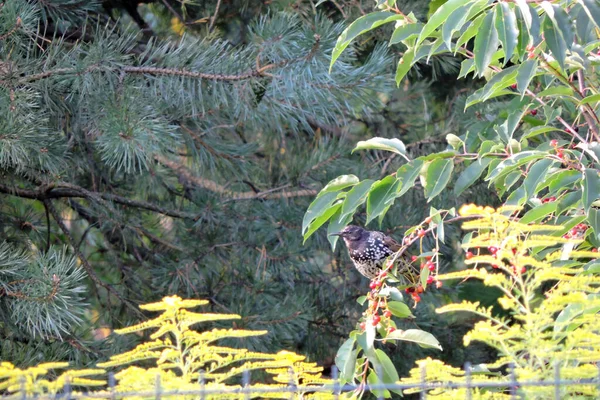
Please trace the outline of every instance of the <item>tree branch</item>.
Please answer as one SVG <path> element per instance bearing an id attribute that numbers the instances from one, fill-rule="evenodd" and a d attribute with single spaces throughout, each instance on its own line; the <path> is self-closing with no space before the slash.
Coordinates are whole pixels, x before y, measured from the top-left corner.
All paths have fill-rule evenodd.
<path id="1" fill-rule="evenodd" d="M 193 175 L 189 169 L 182 165 L 172 160 L 156 155 L 155 159 L 164 166 L 172 170 L 182 179 L 205 189 L 228 197 L 232 200 L 270 199 L 290 198 L 297 197 L 313 196 L 317 194 L 317 191 L 313 189 L 303 189 L 288 191 L 283 191 L 274 193 L 273 189 L 260 192 L 249 191 L 245 192 L 239 192 L 230 190 L 223 186 L 211 180 Z"/>
<path id="2" fill-rule="evenodd" d="M 54 219 L 67 238 L 68 241 L 73 250 L 81 261 L 83 267 L 94 284 L 102 287 L 117 298 L 124 304 L 134 311 L 138 315 L 143 317 L 143 315 L 136 306 L 129 301 L 123 298 L 119 292 L 112 286 L 103 282 L 96 274 L 88 260 L 75 244 L 75 241 L 71 233 L 58 213 L 51 201 L 46 199 L 44 201 Z"/>

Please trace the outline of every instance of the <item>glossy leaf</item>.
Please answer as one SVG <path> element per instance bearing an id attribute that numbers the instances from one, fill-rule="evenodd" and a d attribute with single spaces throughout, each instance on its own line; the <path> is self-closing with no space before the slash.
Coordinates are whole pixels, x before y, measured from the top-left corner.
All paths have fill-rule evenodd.
<path id="1" fill-rule="evenodd" d="M 341 207 L 341 202 L 333 205 L 327 209 L 321 214 L 314 219 L 308 226 L 304 235 L 304 242 L 319 228 L 334 216 L 338 212 Z"/>
<path id="2" fill-rule="evenodd" d="M 361 181 L 354 175 L 342 175 L 332 180 L 319 192 L 318 197 L 330 192 L 337 192 L 348 187 L 355 185 Z"/>
<path id="3" fill-rule="evenodd" d="M 525 179 L 523 183 L 526 193 L 527 198 L 530 198 L 535 195 L 538 184 L 543 181 L 549 168 L 550 168 L 555 161 L 551 159 L 546 158 L 538 161 L 533 164 L 529 170 Z"/>
<path id="4" fill-rule="evenodd" d="M 446 44 L 446 45 L 451 50 L 451 41 L 453 33 L 461 29 L 465 23 L 467 19 L 470 6 L 469 4 L 464 4 L 466 5 L 461 6 L 452 12 L 447 19 L 442 28 L 442 38 Z"/>
<path id="5" fill-rule="evenodd" d="M 586 13 L 595 26 L 600 29 L 600 7 L 595 0 L 580 0 L 577 2 L 582 5 L 583 9 Z"/>
<path id="6" fill-rule="evenodd" d="M 352 382 L 353 380 L 354 373 L 358 351 L 354 348 L 355 344 L 355 339 L 351 338 L 346 340 L 338 350 L 335 359 L 335 363 L 340 373 L 340 377 L 343 382 Z"/>
<path id="7" fill-rule="evenodd" d="M 399 184 L 396 178 L 392 176 L 388 176 L 383 179 L 374 183 L 371 188 L 367 198 L 367 224 L 380 215 L 386 213 L 387 208 L 396 197 L 395 194 Z"/>
<path id="8" fill-rule="evenodd" d="M 484 20 L 485 14 L 482 14 L 472 21 L 464 31 L 457 41 L 455 46 L 459 47 L 463 45 L 468 41 L 474 37 L 477 33 Z"/>
<path id="9" fill-rule="evenodd" d="M 474 183 L 475 183 L 482 173 L 492 160 L 493 159 L 488 157 L 475 160 L 460 174 L 454 186 L 454 194 L 458 196 L 466 189 Z"/>
<path id="10" fill-rule="evenodd" d="M 465 4 L 465 0 L 449 0 L 436 10 L 436 11 L 429 19 L 418 38 L 416 44 L 418 45 L 448 19 L 449 16 L 457 9 Z"/>
<path id="11" fill-rule="evenodd" d="M 326 210 L 330 208 L 332 204 L 337 200 L 338 194 L 334 192 L 328 192 L 323 195 L 316 198 L 309 206 L 304 216 L 302 224 L 302 232 L 305 236 L 306 231 L 313 220 L 322 215 Z"/>
<path id="12" fill-rule="evenodd" d="M 562 69 L 564 70 L 566 55 L 567 46 L 563 38 L 557 30 L 551 19 L 546 15 L 543 21 L 542 26 L 544 37 L 549 48 L 552 54 L 559 64 Z"/>
<path id="13" fill-rule="evenodd" d="M 449 181 L 454 167 L 453 160 L 447 159 L 439 159 L 432 161 L 428 168 L 426 176 L 425 192 L 429 202 L 435 197 L 445 188 Z"/>
<path id="14" fill-rule="evenodd" d="M 412 317 L 413 315 L 409 307 L 405 303 L 398 301 L 389 301 L 388 304 L 388 308 L 393 315 L 399 318 L 405 318 Z"/>
<path id="15" fill-rule="evenodd" d="M 600 242 L 600 210 L 595 208 L 590 208 L 588 212 L 588 220 L 594 232 L 596 240 Z"/>
<path id="16" fill-rule="evenodd" d="M 396 177 L 400 183 L 399 190 L 395 197 L 400 197 L 405 194 L 408 190 L 414 186 L 414 180 L 418 177 L 424 162 L 420 159 L 415 159 L 404 165 L 399 168 L 396 173 Z"/>
<path id="17" fill-rule="evenodd" d="M 378 137 L 374 137 L 366 141 L 359 141 L 356 146 L 352 151 L 352 153 L 358 150 L 383 150 L 393 152 L 399 154 L 408 160 L 406 156 L 406 148 L 404 144 L 401 140 L 395 138 L 391 139 Z"/>
<path id="18" fill-rule="evenodd" d="M 334 49 L 332 55 L 330 66 L 330 71 L 338 58 L 347 46 L 358 36 L 376 28 L 384 24 L 404 18 L 402 15 L 386 11 L 381 11 L 379 12 L 374 12 L 363 16 L 357 19 L 347 28 L 346 28 L 338 38 Z"/>
<path id="19" fill-rule="evenodd" d="M 557 207 L 557 202 L 549 202 L 536 207 L 535 207 L 530 210 L 520 219 L 520 223 L 527 224 L 541 221 L 544 218 L 550 214 L 556 211 Z"/>
<path id="20" fill-rule="evenodd" d="M 382 372 L 383 376 L 381 378 L 383 383 L 390 384 L 396 383 L 399 379 L 398 372 L 397 374 L 396 368 L 389 357 L 384 351 L 380 349 L 376 349 L 377 357 L 382 368 Z"/>
<path id="21" fill-rule="evenodd" d="M 599 101 L 600 101 L 600 94 L 595 94 L 586 97 L 579 102 L 579 106 L 591 103 L 595 103 Z"/>
<path id="22" fill-rule="evenodd" d="M 518 33 L 516 16 L 514 11 L 507 2 L 500 2 L 495 8 L 495 26 L 498 33 L 498 37 L 501 43 L 505 53 L 504 60 L 504 66 L 509 61 L 517 44 Z"/>
<path id="23" fill-rule="evenodd" d="M 490 181 L 506 175 L 516 168 L 524 164 L 537 159 L 543 158 L 547 153 L 534 150 L 529 151 L 524 151 L 509 157 L 503 161 L 499 163 L 497 167 L 491 171 L 485 179 L 486 181 Z"/>
<path id="24" fill-rule="evenodd" d="M 409 329 L 405 331 L 399 330 L 390 333 L 387 337 L 389 339 L 394 339 L 404 341 L 413 342 L 418 344 L 422 347 L 427 348 L 434 348 L 442 350 L 442 347 L 439 343 L 437 339 L 431 334 L 427 332 L 421 330 L 415 329 Z"/>
<path id="25" fill-rule="evenodd" d="M 391 37 L 389 45 L 391 45 L 399 43 L 412 37 L 416 37 L 421 31 L 424 25 L 420 23 L 408 23 L 397 27 L 396 27 Z"/>
<path id="26" fill-rule="evenodd" d="M 535 75 L 537 64 L 537 59 L 532 59 L 524 62 L 518 67 L 516 81 L 517 79 L 517 90 L 523 95 L 528 87 L 531 81 Z"/>
<path id="27" fill-rule="evenodd" d="M 415 57 L 415 49 L 411 47 L 406 50 L 404 54 L 400 59 L 396 70 L 395 79 L 396 84 L 399 86 L 402 80 L 406 75 L 410 69 L 412 65 L 413 61 Z"/>
<path id="28" fill-rule="evenodd" d="M 586 213 L 588 213 L 593 202 L 595 202 L 600 196 L 600 179 L 598 175 L 598 170 L 594 169 L 586 168 L 584 171 L 584 178 L 582 184 L 583 191 L 582 195 L 583 205 Z"/>
<path id="29" fill-rule="evenodd" d="M 351 190 L 347 192 L 344 202 L 342 206 L 340 218 L 343 218 L 350 214 L 353 214 L 360 205 L 364 203 L 367 197 L 369 191 L 374 182 L 373 180 L 367 179 L 354 186 Z"/>
<path id="30" fill-rule="evenodd" d="M 491 61 L 493 54 L 495 53 L 498 46 L 498 34 L 494 25 L 494 13 L 488 13 L 484 19 L 478 34 L 476 35 L 475 40 L 474 54 L 476 71 L 481 76 Z"/>

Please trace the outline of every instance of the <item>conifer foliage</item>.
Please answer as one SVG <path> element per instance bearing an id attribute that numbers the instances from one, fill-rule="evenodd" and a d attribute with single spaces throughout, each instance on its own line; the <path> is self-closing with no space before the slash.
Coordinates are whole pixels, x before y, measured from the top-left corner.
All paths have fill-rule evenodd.
<path id="1" fill-rule="evenodd" d="M 277 345 L 300 346 L 312 326 L 337 343 L 336 325 L 327 323 L 333 303 L 348 301 L 332 294 L 344 287 L 325 278 L 313 249 L 303 248 L 295 224 L 323 181 L 338 173 L 332 165 L 340 145 L 339 127 L 348 120 L 379 109 L 381 101 L 376 92 L 386 93 L 390 86 L 386 69 L 390 60 L 383 48 L 377 47 L 366 58 L 348 50 L 332 74 L 328 74 L 329 55 L 343 26 L 315 13 L 289 13 L 279 5 L 259 16 L 255 9 L 246 9 L 243 37 L 235 43 L 227 39 L 225 24 L 229 15 L 211 8 L 211 18 L 201 18 L 204 8 L 178 2 L 159 2 L 138 10 L 147 25 L 142 30 L 128 19 L 123 2 L 57 0 L 45 1 L 12 0 L 0 3 L 0 330 L 2 358 L 32 363 L 34 351 L 44 351 L 43 359 L 74 359 L 88 363 L 101 355 L 87 344 L 90 323 L 110 327 L 125 319 L 141 317 L 136 305 L 173 292 L 207 298 L 218 312 L 244 314 L 243 327 L 275 327 L 267 339 L 248 339 L 255 350 Z M 164 20 L 172 22 L 177 29 L 165 30 Z M 332 307 L 342 316 L 345 307 Z"/>

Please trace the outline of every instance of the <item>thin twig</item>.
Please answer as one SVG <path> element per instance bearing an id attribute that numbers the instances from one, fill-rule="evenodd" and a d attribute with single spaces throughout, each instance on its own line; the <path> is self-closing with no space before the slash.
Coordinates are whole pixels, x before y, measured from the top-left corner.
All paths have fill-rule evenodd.
<path id="1" fill-rule="evenodd" d="M 209 24 L 208 31 L 209 33 L 212 32 L 213 27 L 220 8 L 221 2 L 221 0 L 218 0 L 216 6 L 216 8 L 214 14 L 211 19 Z"/>

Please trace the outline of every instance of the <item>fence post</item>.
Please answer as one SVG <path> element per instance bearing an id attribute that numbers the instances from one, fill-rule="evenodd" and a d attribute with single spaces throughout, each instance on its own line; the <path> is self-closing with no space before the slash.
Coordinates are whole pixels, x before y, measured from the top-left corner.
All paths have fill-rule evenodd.
<path id="1" fill-rule="evenodd" d="M 155 398 L 156 400 L 160 400 L 161 398 L 161 378 L 160 373 L 157 373 L 155 380 Z"/>
<path id="2" fill-rule="evenodd" d="M 382 383 L 378 386 L 384 386 L 383 377 L 383 373 L 381 365 L 377 365 L 376 368 L 376 375 L 379 382 L 381 382 Z M 377 396 L 377 400 L 384 400 L 384 392 L 386 389 L 381 388 L 383 389 L 379 389 Z M 371 391 L 372 393 L 372 388 Z"/>
<path id="3" fill-rule="evenodd" d="M 251 389 L 249 388 L 250 382 L 250 372 L 248 369 L 244 369 L 242 373 L 242 390 L 244 394 L 244 399 L 248 400 L 251 398 L 249 390 Z"/>
<path id="4" fill-rule="evenodd" d="M 471 368 L 471 364 L 470 362 L 466 362 L 464 366 L 465 373 L 466 389 L 466 398 L 467 400 L 471 400 L 472 396 L 471 390 L 472 386 L 471 387 L 472 381 Z"/>
<path id="5" fill-rule="evenodd" d="M 556 400 L 560 400 L 560 366 L 559 362 L 555 362 L 554 369 L 554 397 Z"/>
<path id="6" fill-rule="evenodd" d="M 23 400 L 27 400 L 26 385 L 26 380 L 24 376 L 21 376 L 19 380 L 20 380 L 20 385 L 21 399 Z"/>
<path id="7" fill-rule="evenodd" d="M 332 366 L 331 373 L 333 381 L 333 385 L 334 399 L 337 400 L 339 399 L 340 389 L 340 384 L 337 366 L 334 363 Z"/>
<path id="8" fill-rule="evenodd" d="M 515 367 L 514 363 L 510 363 L 510 387 L 511 399 L 514 400 L 516 399 L 517 382 L 516 377 Z"/>
<path id="9" fill-rule="evenodd" d="M 420 369 L 420 386 L 421 390 L 420 395 L 420 399 L 422 400 L 426 399 L 427 396 L 426 391 L 426 366 L 422 365 Z"/>
<path id="10" fill-rule="evenodd" d="M 108 381 L 110 392 L 110 398 L 111 400 L 115 400 L 116 398 L 116 390 L 115 388 L 116 384 L 115 377 L 113 372 L 110 372 L 108 376 Z"/>
<path id="11" fill-rule="evenodd" d="M 205 400 L 205 374 L 204 370 L 200 370 L 199 373 L 200 394 L 200 400 Z"/>
<path id="12" fill-rule="evenodd" d="M 69 376 L 66 376 L 65 381 L 64 389 L 65 399 L 70 399 L 71 395 L 71 386 Z"/>
<path id="13" fill-rule="evenodd" d="M 294 379 L 294 371 L 292 367 L 290 367 L 289 370 L 289 382 L 288 386 L 290 393 L 290 400 L 292 400 L 296 397 L 294 396 L 297 389 Z M 293 389 L 296 388 L 296 390 Z"/>

